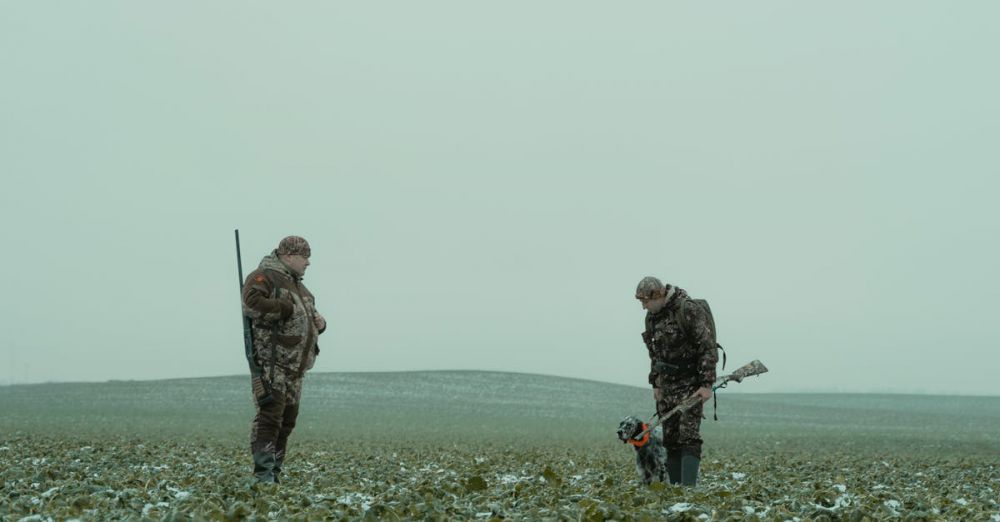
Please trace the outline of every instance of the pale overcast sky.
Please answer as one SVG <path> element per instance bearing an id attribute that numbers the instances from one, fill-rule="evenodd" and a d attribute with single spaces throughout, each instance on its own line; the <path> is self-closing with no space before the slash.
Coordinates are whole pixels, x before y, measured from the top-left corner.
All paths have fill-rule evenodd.
<path id="1" fill-rule="evenodd" d="M 745 392 L 822 391 L 999 394 L 1000 344 L 994 321 L 998 309 L 1000 85 L 998 2 L 487 2 L 29 2 L 0 4 L 0 150 L 3 296 L 0 300 L 0 383 L 215 376 L 245 373 L 233 233 L 240 227 L 246 272 L 290 233 L 311 241 L 314 255 L 305 280 L 330 324 L 315 371 L 473 369 L 533 372 L 645 386 L 648 359 L 640 338 L 643 313 L 632 295 L 639 278 L 653 274 L 711 302 L 730 367 L 760 358 L 772 373 L 739 386 Z"/>

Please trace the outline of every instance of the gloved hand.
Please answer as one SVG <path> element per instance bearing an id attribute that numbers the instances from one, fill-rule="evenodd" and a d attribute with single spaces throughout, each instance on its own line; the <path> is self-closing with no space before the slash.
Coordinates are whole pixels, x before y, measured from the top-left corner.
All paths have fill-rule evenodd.
<path id="1" fill-rule="evenodd" d="M 713 392 L 711 387 L 703 387 L 698 389 L 695 393 L 690 396 L 693 397 L 697 396 L 701 398 L 702 403 L 703 403 L 710 399 Z"/>
<path id="2" fill-rule="evenodd" d="M 294 313 L 295 308 L 293 299 L 287 295 L 283 298 L 279 299 L 280 316 L 280 320 L 284 321 L 291 317 Z"/>

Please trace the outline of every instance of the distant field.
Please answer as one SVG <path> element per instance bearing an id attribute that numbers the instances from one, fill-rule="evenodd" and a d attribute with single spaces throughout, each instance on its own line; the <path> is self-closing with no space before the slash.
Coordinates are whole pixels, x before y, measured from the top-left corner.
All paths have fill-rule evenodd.
<path id="1" fill-rule="evenodd" d="M 540 375 L 484 372 L 444 371 L 436 372 L 310 374 L 307 378 L 297 437 L 321 440 L 386 438 L 432 442 L 469 437 L 492 441 L 547 445 L 549 435 L 590 445 L 615 445 L 614 429 L 625 414 L 647 416 L 654 410 L 649 389 Z M 718 421 L 705 420 L 703 429 L 709 446 L 803 445 L 808 451 L 845 449 L 816 446 L 817 441 L 857 445 L 856 451 L 877 452 L 919 448 L 964 454 L 996 454 L 1000 443 L 1000 397 L 964 397 L 911 395 L 787 394 L 740 394 L 736 390 L 753 387 L 753 378 L 719 392 Z M 156 381 L 130 381 L 84 384 L 43 384 L 0 387 L 0 428 L 3 432 L 87 437 L 108 434 L 158 439 L 182 436 L 211 439 L 244 438 L 253 412 L 248 381 L 244 376 Z"/>
<path id="2" fill-rule="evenodd" d="M 649 415 L 653 409 L 649 390 L 597 382 L 524 374 L 446 371 L 442 372 L 313 374 L 307 378 L 299 426 L 293 436 L 287 480 L 279 495 L 248 486 L 247 430 L 253 411 L 246 377 L 232 377 L 139 382 L 0 386 L 0 518 L 7 521 L 35 515 L 57 519 L 189 516 L 238 519 L 242 517 L 395 518 L 619 518 L 736 519 L 831 518 L 914 516 L 935 519 L 1000 519 L 1000 397 L 956 397 L 904 395 L 841 395 L 739 394 L 738 388 L 753 389 L 753 378 L 719 393 L 719 421 L 704 420 L 705 454 L 702 483 L 696 490 L 636 485 L 631 452 L 613 437 L 619 420 L 626 414 Z"/>

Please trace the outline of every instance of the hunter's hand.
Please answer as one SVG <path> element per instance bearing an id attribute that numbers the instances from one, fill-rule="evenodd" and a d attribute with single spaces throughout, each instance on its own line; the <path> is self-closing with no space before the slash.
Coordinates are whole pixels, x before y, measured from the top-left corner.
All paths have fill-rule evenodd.
<path id="1" fill-rule="evenodd" d="M 691 397 L 697 396 L 701 398 L 702 403 L 706 402 L 711 398 L 712 394 L 712 389 L 709 387 L 702 387 L 697 390 Z"/>
<path id="2" fill-rule="evenodd" d="M 279 300 L 279 308 L 280 320 L 284 321 L 293 315 L 295 307 L 294 306 L 294 302 L 290 299 L 283 299 Z"/>
<path id="3" fill-rule="evenodd" d="M 314 324 L 319 332 L 325 331 L 327 324 L 324 318 L 317 312 L 315 312 L 313 318 Z"/>

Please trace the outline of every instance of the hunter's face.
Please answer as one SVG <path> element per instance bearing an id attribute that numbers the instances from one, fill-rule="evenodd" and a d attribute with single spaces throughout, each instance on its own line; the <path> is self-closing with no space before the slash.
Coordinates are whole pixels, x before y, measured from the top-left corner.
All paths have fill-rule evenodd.
<path id="1" fill-rule="evenodd" d="M 295 254 L 291 255 L 287 255 L 281 256 L 284 263 L 298 276 L 303 276 L 306 269 L 310 264 L 309 258 L 299 254 Z"/>
<path id="2" fill-rule="evenodd" d="M 640 303 L 642 304 L 642 308 L 647 311 L 654 314 L 659 312 L 664 306 L 666 302 L 666 295 L 661 297 L 657 297 L 639 298 Z"/>

